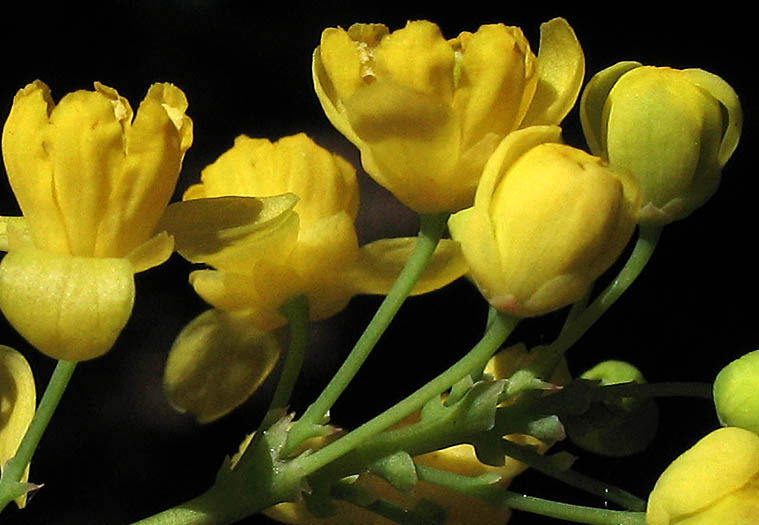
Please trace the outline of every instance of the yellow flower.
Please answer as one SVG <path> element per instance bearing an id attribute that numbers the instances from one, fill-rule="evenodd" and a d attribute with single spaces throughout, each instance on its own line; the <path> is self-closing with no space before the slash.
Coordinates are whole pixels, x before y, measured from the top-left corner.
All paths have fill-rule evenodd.
<path id="1" fill-rule="evenodd" d="M 187 189 L 183 201 L 170 205 L 160 226 L 175 237 L 178 252 L 190 261 L 208 264 L 213 268 L 193 271 L 189 279 L 196 292 L 216 309 L 214 314 L 207 312 L 190 324 L 175 342 L 168 362 L 177 364 L 166 369 L 165 386 L 173 405 L 206 421 L 219 417 L 245 400 L 270 372 L 279 354 L 267 340 L 268 332 L 287 323 L 279 308 L 299 295 L 307 296 L 311 320 L 324 319 L 344 309 L 353 295 L 362 293 L 383 294 L 389 290 L 412 251 L 415 238 L 385 239 L 359 247 L 354 222 L 358 209 L 358 188 L 354 169 L 348 162 L 320 147 L 303 133 L 273 141 L 240 136 L 232 147 L 202 172 L 202 182 Z M 467 272 L 457 242 L 443 240 L 413 293 L 422 293 L 442 287 Z M 224 380 L 207 372 L 210 368 L 246 373 L 247 381 L 225 375 Z M 243 348 L 243 341 L 255 341 L 256 350 L 227 352 L 227 348 Z M 183 395 L 179 390 L 189 391 L 181 385 L 195 385 L 194 393 L 206 392 L 206 396 Z M 228 391 L 214 399 L 214 385 Z M 209 386 L 207 391 L 196 387 L 200 384 Z M 236 336 L 239 344 L 230 342 Z"/>
<path id="2" fill-rule="evenodd" d="M 558 124 L 573 106 L 584 76 L 584 56 L 572 29 L 564 19 L 556 18 L 542 25 L 540 55 L 536 58 L 520 28 L 499 24 L 482 26 L 474 33 L 465 32 L 447 42 L 436 25 L 427 21 L 414 21 L 392 33 L 382 24 L 355 24 L 346 31 L 341 28 L 327 28 L 313 56 L 313 75 L 316 92 L 326 114 L 333 125 L 361 151 L 362 162 L 367 172 L 409 207 L 420 213 L 451 212 L 470 206 L 483 166 L 502 138 L 513 130 L 535 124 Z"/>
<path id="3" fill-rule="evenodd" d="M 735 427 L 727 427 L 713 431 L 680 456 L 662 473 L 649 497 L 646 517 L 648 525 L 710 525 L 719 524 L 742 525 L 755 525 L 759 514 L 759 436 L 747 430 Z"/>
<path id="4" fill-rule="evenodd" d="M 170 84 L 153 84 L 134 118 L 131 106 L 113 89 L 96 82 L 94 91 L 78 91 L 67 95 L 55 106 L 48 87 L 38 80 L 18 92 L 3 131 L 2 150 L 8 176 L 24 218 L 6 218 L 6 232 L 1 245 L 9 250 L 0 267 L 0 307 L 13 326 L 35 347 L 54 358 L 75 361 L 96 357 L 108 351 L 130 316 L 134 295 L 133 274 L 164 262 L 172 252 L 173 242 L 166 234 L 155 234 L 155 229 L 172 194 L 185 152 L 192 142 L 192 122 L 184 113 L 188 104 L 182 91 Z"/>
<path id="5" fill-rule="evenodd" d="M 613 169 L 629 170 L 638 178 L 642 187 L 643 197 L 640 221 L 653 224 L 665 224 L 685 217 L 705 202 L 718 188 L 721 171 L 738 145 L 742 124 L 742 112 L 739 100 L 732 87 L 719 77 L 700 69 L 677 70 L 665 67 L 643 66 L 636 62 L 621 62 L 596 74 L 586 87 L 581 102 L 581 120 L 588 143 L 593 153 L 605 159 Z"/>
<path id="6" fill-rule="evenodd" d="M 496 309 L 522 317 L 541 315 L 575 302 L 585 295 L 593 281 L 614 262 L 628 242 L 636 222 L 639 196 L 636 183 L 632 177 L 610 171 L 600 159 L 566 145 L 556 143 L 561 130 L 554 126 L 535 126 L 509 134 L 486 164 L 475 198 L 474 206 L 453 215 L 449 221 L 452 237 L 461 242 L 462 251 L 470 267 L 470 274 L 482 293 Z"/>
<path id="7" fill-rule="evenodd" d="M 274 142 L 242 136 L 237 139 L 234 146 L 203 171 L 201 183 L 188 189 L 182 202 L 171 205 L 162 224 L 176 239 L 178 252 L 193 262 L 203 262 L 217 268 L 192 272 L 190 280 L 197 293 L 215 307 L 227 311 L 248 312 L 252 321 L 259 329 L 270 330 L 286 323 L 278 308 L 301 293 L 308 296 L 311 318 L 317 320 L 331 316 L 343 309 L 353 295 L 361 293 L 387 293 L 416 241 L 411 238 L 381 240 L 359 248 L 354 222 L 358 209 L 358 188 L 354 169 L 348 162 L 320 147 L 302 133 Z M 466 272 L 457 243 L 445 239 L 436 253 L 432 266 L 415 290 L 421 293 L 441 287 Z M 262 229 L 266 233 L 253 239 L 246 237 L 231 239 L 228 230 L 231 224 L 238 228 L 246 220 L 254 220 L 231 211 L 230 207 L 253 201 L 263 203 L 262 211 L 273 205 L 267 216 L 278 223 Z M 198 232 L 198 224 L 207 224 L 205 233 Z"/>
<path id="8" fill-rule="evenodd" d="M 723 425 L 737 426 L 759 434 L 759 400 L 756 395 L 759 390 L 759 350 L 755 350 L 731 362 L 721 370 L 714 381 L 713 390 L 713 396 L 719 419 Z"/>
<path id="9" fill-rule="evenodd" d="M 36 405 L 36 393 L 34 380 L 31 368 L 24 357 L 18 351 L 0 344 L 0 468 L 4 467 L 7 461 L 14 457 L 19 446 L 34 416 Z M 26 505 L 26 494 L 17 498 L 16 502 L 20 509 Z M 28 478 L 29 468 L 28 465 L 20 482 L 25 482 Z"/>

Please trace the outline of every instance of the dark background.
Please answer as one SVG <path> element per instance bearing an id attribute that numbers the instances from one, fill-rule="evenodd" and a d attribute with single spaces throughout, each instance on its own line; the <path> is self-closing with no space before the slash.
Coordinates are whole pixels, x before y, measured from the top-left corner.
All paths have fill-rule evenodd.
<path id="1" fill-rule="evenodd" d="M 536 49 L 539 22 L 563 15 L 573 26 L 585 50 L 588 76 L 620 60 L 637 60 L 647 64 L 704 68 L 727 79 L 742 97 L 746 122 L 741 146 L 725 171 L 722 187 L 709 203 L 685 221 L 666 228 L 654 259 L 636 284 L 570 353 L 570 366 L 576 374 L 604 358 L 622 358 L 637 363 L 650 380 L 712 380 L 719 368 L 736 357 L 759 346 L 754 300 L 757 290 L 754 265 L 756 181 L 748 162 L 756 145 L 753 124 L 755 101 L 753 57 L 755 47 L 746 14 L 722 2 L 720 11 L 660 12 L 664 4 L 590 9 L 565 1 L 560 9 L 544 3 L 501 3 L 500 7 L 476 7 L 480 3 L 424 4 L 272 2 L 169 0 L 150 2 L 102 1 L 97 7 L 75 2 L 20 5 L 14 15 L 3 15 L 0 111 L 4 120 L 16 91 L 37 77 L 50 85 L 56 100 L 71 90 L 90 89 L 95 79 L 118 89 L 136 108 L 151 82 L 172 81 L 186 92 L 195 126 L 195 143 L 187 154 L 178 194 L 241 133 L 274 139 L 302 131 L 359 165 L 355 150 L 328 124 L 312 91 L 309 60 L 323 27 L 378 21 L 399 29 L 407 19 L 427 18 L 439 23 L 448 37 L 493 21 L 522 26 Z M 190 266 L 175 255 L 168 264 L 136 276 L 138 292 L 134 315 L 115 347 L 106 357 L 80 365 L 34 459 L 31 480 L 45 484 L 22 513 L 9 505 L 0 522 L 39 524 L 121 524 L 140 519 L 199 494 L 209 486 L 221 461 L 259 421 L 271 393 L 272 380 L 250 402 L 218 422 L 202 426 L 169 408 L 161 389 L 162 370 L 171 341 L 185 323 L 207 308 L 186 283 Z M 350 427 L 379 412 L 448 366 L 477 340 L 484 322 L 485 304 L 469 284 L 462 281 L 427 297 L 410 299 L 343 401 L 332 411 L 335 421 Z M 576 468 L 645 496 L 660 471 L 680 452 L 718 424 L 709 403 L 693 400 L 663 401 L 660 435 L 653 449 L 622 461 L 583 455 Z M 315 397 L 355 341 L 380 299 L 361 296 L 343 313 L 314 327 L 313 347 L 292 406 L 300 411 Z M 416 233 L 416 219 L 364 176 L 362 186 L 364 207 L 358 220 L 362 241 Z M 512 485 L 526 493 L 593 505 L 605 504 L 529 472 Z M 40 395 L 54 366 L 0 320 L 0 342 L 22 350 L 34 369 Z M 560 316 L 524 322 L 515 337 L 534 343 L 551 340 Z M 0 188 L 3 216 L 19 213 L 4 176 Z M 582 146 L 576 109 L 565 122 L 567 141 Z M 513 523 L 544 523 L 542 519 L 520 513 Z"/>

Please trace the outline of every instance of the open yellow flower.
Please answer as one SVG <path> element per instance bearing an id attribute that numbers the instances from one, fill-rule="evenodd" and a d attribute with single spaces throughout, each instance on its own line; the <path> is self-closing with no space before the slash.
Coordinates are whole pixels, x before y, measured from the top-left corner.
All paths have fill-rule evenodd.
<path id="1" fill-rule="evenodd" d="M 747 430 L 736 427 L 726 427 L 711 432 L 678 458 L 662 473 L 648 499 L 646 523 L 650 525 L 710 525 L 719 524 L 742 525 L 754 525 L 759 515 L 759 436 Z"/>
<path id="2" fill-rule="evenodd" d="M 154 232 L 173 192 L 185 152 L 192 143 L 192 122 L 184 113 L 188 105 L 184 94 L 172 84 L 153 84 L 134 117 L 129 103 L 113 89 L 96 82 L 94 91 L 71 92 L 55 104 L 46 85 L 37 80 L 18 92 L 3 131 L 2 150 L 8 176 L 24 218 L 5 218 L 0 246 L 9 251 L 0 265 L 0 308 L 14 327 L 36 348 L 56 359 L 76 361 L 97 357 L 110 349 L 131 314 L 134 295 L 133 274 L 164 262 L 172 252 L 174 242 L 164 233 Z"/>
<path id="3" fill-rule="evenodd" d="M 259 341 L 261 353 L 238 352 L 237 369 L 248 369 L 248 385 L 258 385 L 270 371 L 278 356 L 263 334 L 287 323 L 279 308 L 299 295 L 307 296 L 311 320 L 325 319 L 344 309 L 355 294 L 387 294 L 413 249 L 415 238 L 381 240 L 359 247 L 354 222 L 358 210 L 359 194 L 354 169 L 347 161 L 317 145 L 303 133 L 273 141 L 240 136 L 232 147 L 202 172 L 202 182 L 187 189 L 182 202 L 170 205 L 160 226 L 174 236 L 178 252 L 192 262 L 205 263 L 213 268 L 193 271 L 189 278 L 197 294 L 225 315 L 203 313 L 204 322 L 193 321 L 203 329 L 185 333 L 175 344 L 170 359 L 182 364 L 172 368 L 183 373 L 166 375 L 166 388 L 175 405 L 208 421 L 230 410 L 249 396 L 252 390 L 240 387 L 222 403 L 202 402 L 213 409 L 199 410 L 197 401 L 177 394 L 181 384 L 197 384 L 197 378 L 191 376 L 201 370 L 192 362 L 207 354 L 223 360 L 224 349 L 199 352 L 197 345 L 212 345 L 221 324 L 232 323 L 240 339 Z M 413 293 L 424 293 L 441 287 L 464 274 L 467 270 L 456 241 L 443 240 Z"/>
<path id="4" fill-rule="evenodd" d="M 541 315 L 573 303 L 585 295 L 593 281 L 615 261 L 631 237 L 637 218 L 639 199 L 637 183 L 632 176 L 612 172 L 599 158 L 558 142 L 561 130 L 555 126 L 534 126 L 513 133 L 506 137 L 486 165 L 472 207 L 454 214 L 449 221 L 452 237 L 461 242 L 463 253 L 471 268 L 470 274 L 483 295 L 496 309 L 521 317 Z"/>
<path id="5" fill-rule="evenodd" d="M 34 379 L 31 368 L 25 358 L 18 351 L 0 344 L 0 468 L 3 468 L 7 461 L 14 457 L 21 442 L 34 416 L 36 405 L 36 392 Z M 26 495 L 22 495 L 15 500 L 20 509 L 26 505 Z M 20 481 L 25 482 L 28 478 L 29 468 L 28 465 Z"/>
<path id="6" fill-rule="evenodd" d="M 481 26 L 475 33 L 464 32 L 454 39 L 445 41 L 437 25 L 427 21 L 414 21 L 392 33 L 382 24 L 354 24 L 349 29 L 329 28 L 324 31 L 313 58 L 313 75 L 316 92 L 327 116 L 334 126 L 360 149 L 363 166 L 371 176 L 409 207 L 420 213 L 451 212 L 470 206 L 483 166 L 502 138 L 512 131 L 531 125 L 560 123 L 574 104 L 584 76 L 584 56 L 572 29 L 565 20 L 558 18 L 541 25 L 540 55 L 536 58 L 520 28 L 498 24 Z"/>
<path id="7" fill-rule="evenodd" d="M 362 293 L 383 294 L 388 291 L 414 247 L 415 238 L 380 240 L 359 248 L 354 222 L 358 209 L 359 195 L 354 169 L 348 162 L 320 147 L 303 133 L 273 142 L 241 136 L 233 147 L 202 172 L 202 183 L 188 188 L 182 202 L 170 205 L 162 224 L 176 239 L 178 251 L 190 261 L 207 263 L 216 269 L 194 271 L 189 278 L 197 293 L 216 308 L 228 311 L 247 311 L 258 329 L 270 330 L 286 323 L 278 308 L 300 294 L 308 296 L 311 319 L 318 320 L 331 316 L 343 309 L 353 295 Z M 461 276 L 466 270 L 456 242 L 443 240 L 428 271 L 414 291 L 421 294 L 438 288 Z M 280 222 L 254 241 L 250 238 L 230 239 L 229 226 L 246 220 L 229 211 L 221 214 L 222 206 L 233 206 L 250 200 L 264 203 L 264 209 L 271 205 L 271 216 Z M 198 224 L 210 225 L 208 232 L 200 234 Z M 219 243 L 224 236 L 229 242 Z"/>

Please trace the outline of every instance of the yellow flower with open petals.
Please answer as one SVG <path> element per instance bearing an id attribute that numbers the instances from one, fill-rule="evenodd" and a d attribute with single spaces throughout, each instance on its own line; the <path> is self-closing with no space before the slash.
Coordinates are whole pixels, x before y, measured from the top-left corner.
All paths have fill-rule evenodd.
<path id="1" fill-rule="evenodd" d="M 311 318 L 317 320 L 331 316 L 343 309 L 353 295 L 361 293 L 383 294 L 387 292 L 413 249 L 415 238 L 379 240 L 359 248 L 354 222 L 358 209 L 359 197 L 354 168 L 345 160 L 320 147 L 303 133 L 273 141 L 240 136 L 230 150 L 203 171 L 202 182 L 188 189 L 182 202 L 169 206 L 163 225 L 176 239 L 178 252 L 193 262 L 205 262 L 216 269 L 193 271 L 190 280 L 197 293 L 216 308 L 229 311 L 249 311 L 252 321 L 259 329 L 270 330 L 286 323 L 278 308 L 300 294 L 308 296 Z M 217 223 L 209 229 L 219 234 L 227 228 L 219 212 L 224 204 L 240 203 L 252 198 L 265 198 L 265 207 L 279 202 L 281 222 L 259 239 L 241 238 L 217 245 L 218 237 L 199 235 L 197 224 Z M 439 288 L 467 271 L 456 242 L 444 239 L 433 257 L 433 261 L 414 292 L 422 293 Z"/>
<path id="2" fill-rule="evenodd" d="M 7 461 L 14 457 L 21 442 L 34 416 L 36 405 L 36 392 L 34 379 L 32 371 L 26 359 L 18 351 L 0 344 L 0 468 L 4 467 Z M 20 509 L 26 505 L 26 493 L 15 500 Z M 22 484 L 28 479 L 29 467 L 27 466 L 21 480 Z"/>
<path id="3" fill-rule="evenodd" d="M 371 176 L 409 207 L 420 213 L 452 212 L 470 206 L 484 164 L 503 137 L 512 131 L 531 125 L 560 123 L 574 104 L 584 76 L 584 56 L 572 29 L 564 19 L 556 18 L 541 26 L 540 55 L 536 58 L 520 28 L 497 24 L 481 26 L 475 33 L 463 32 L 456 38 L 446 42 L 437 25 L 427 21 L 414 21 L 392 33 L 382 24 L 354 24 L 349 29 L 329 28 L 324 31 L 313 58 L 313 75 L 316 92 L 326 114 L 334 126 L 360 150 L 364 167 Z"/>
<path id="4" fill-rule="evenodd" d="M 3 131 L 2 150 L 8 176 L 24 218 L 6 218 L 1 246 L 9 251 L 0 265 L 0 308 L 14 327 L 36 348 L 56 359 L 76 361 L 97 357 L 110 349 L 129 318 L 134 298 L 133 274 L 165 262 L 174 247 L 169 235 L 154 232 L 174 189 L 185 152 L 192 143 L 192 121 L 184 114 L 188 104 L 182 91 L 170 84 L 153 84 L 134 117 L 129 103 L 113 89 L 96 82 L 94 91 L 79 90 L 64 96 L 56 106 L 45 83 L 36 80 L 18 92 Z"/>
<path id="5" fill-rule="evenodd" d="M 270 372 L 280 353 L 266 333 L 287 323 L 279 308 L 301 294 L 307 297 L 311 320 L 325 319 L 344 309 L 355 294 L 387 294 L 413 249 L 414 238 L 384 239 L 359 247 L 354 221 L 358 211 L 359 195 L 354 169 L 347 161 L 317 145 L 303 133 L 275 141 L 238 136 L 233 147 L 202 172 L 202 182 L 188 188 L 183 201 L 170 205 L 160 226 L 174 236 L 178 252 L 192 262 L 204 263 L 212 267 L 191 272 L 190 281 L 196 292 L 217 310 L 204 313 L 185 328 L 172 349 L 164 383 L 173 405 L 205 421 L 217 418 L 243 402 Z M 413 293 L 422 293 L 442 287 L 465 273 L 466 267 L 456 242 L 443 239 Z M 225 373 L 212 376 L 205 372 L 211 368 L 248 374 L 246 382 Z M 213 396 L 222 387 L 226 389 L 224 396 Z M 186 385 L 196 385 L 188 396 Z"/>
<path id="6" fill-rule="evenodd" d="M 747 430 L 736 427 L 725 427 L 710 433 L 672 462 L 659 478 L 648 500 L 646 520 L 647 525 L 710 525 L 719 524 L 742 525 L 756 525 L 759 514 L 759 436 Z"/>

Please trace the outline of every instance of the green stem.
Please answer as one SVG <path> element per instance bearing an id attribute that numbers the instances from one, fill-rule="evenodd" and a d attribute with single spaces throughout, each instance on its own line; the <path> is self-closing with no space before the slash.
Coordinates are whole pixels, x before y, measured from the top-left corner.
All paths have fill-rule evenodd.
<path id="1" fill-rule="evenodd" d="M 321 394 L 307 409 L 303 415 L 294 425 L 290 432 L 285 450 L 286 454 L 291 452 L 306 439 L 314 435 L 314 429 L 323 423 L 326 415 L 361 367 L 423 273 L 444 232 L 449 214 L 420 215 L 420 229 L 415 248 L 410 258 L 365 330 L 344 362 Z"/>
<path id="2" fill-rule="evenodd" d="M 283 365 L 281 374 L 268 411 L 259 428 L 259 432 L 269 427 L 278 419 L 284 416 L 303 364 L 308 345 L 310 323 L 308 298 L 304 295 L 300 295 L 285 304 L 279 309 L 288 320 L 290 328 L 290 339 L 288 352 Z"/>
<path id="3" fill-rule="evenodd" d="M 78 362 L 58 361 L 31 423 L 14 457 L 6 464 L 0 484 L 0 511 L 10 502 L 20 494 L 11 495 L 12 485 L 17 484 L 21 478 L 35 451 L 63 395 L 76 367 Z"/>
<path id="4" fill-rule="evenodd" d="M 445 471 L 417 464 L 417 473 L 420 480 L 438 485 L 474 497 L 482 499 L 492 505 L 502 505 L 515 509 L 571 522 L 601 525 L 645 525 L 645 513 L 602 509 L 568 504 L 519 494 L 474 478 L 455 474 Z"/>
<path id="5" fill-rule="evenodd" d="M 616 503 L 632 511 L 643 511 L 646 507 L 646 502 L 634 495 L 620 488 L 606 484 L 578 472 L 557 467 L 550 458 L 537 453 L 530 448 L 513 443 L 507 440 L 502 440 L 501 445 L 505 454 L 514 459 L 526 464 L 540 472 L 574 487 Z"/>
<path id="6" fill-rule="evenodd" d="M 570 311 L 570 315 L 558 338 L 550 345 L 543 348 L 543 352 L 528 368 L 540 377 L 548 377 L 566 351 L 580 339 L 589 329 L 629 287 L 640 274 L 652 256 L 659 240 L 662 228 L 657 226 L 640 226 L 638 237 L 634 248 L 627 262 L 613 281 L 587 308 L 578 313 L 579 308 L 574 308 Z"/>
<path id="7" fill-rule="evenodd" d="M 323 448 L 307 456 L 302 456 L 293 460 L 304 475 L 310 474 L 323 467 L 357 447 L 367 440 L 393 425 L 420 408 L 433 397 L 441 394 L 461 379 L 479 368 L 483 362 L 493 355 L 505 341 L 518 323 L 518 319 L 500 313 L 483 336 L 479 343 L 454 365 L 409 396 L 389 409 Z"/>

